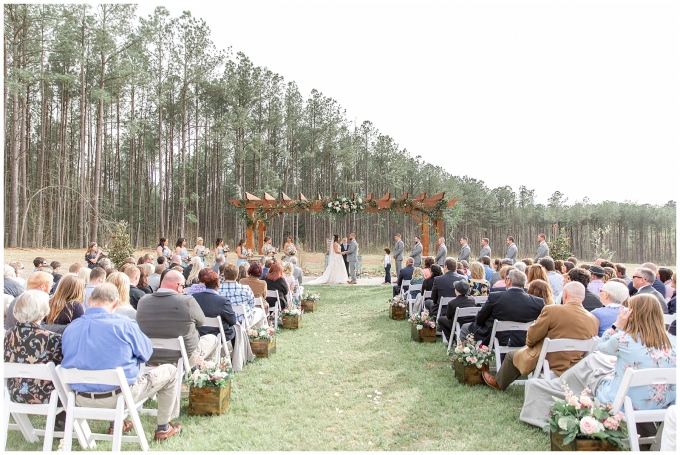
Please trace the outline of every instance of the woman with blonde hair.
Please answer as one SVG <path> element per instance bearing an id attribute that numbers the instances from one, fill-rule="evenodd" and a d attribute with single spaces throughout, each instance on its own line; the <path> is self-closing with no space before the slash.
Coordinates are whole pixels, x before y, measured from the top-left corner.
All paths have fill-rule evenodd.
<path id="1" fill-rule="evenodd" d="M 489 292 L 489 282 L 485 278 L 485 272 L 482 264 L 478 262 L 472 262 L 469 267 L 471 276 L 469 284 L 470 284 L 470 295 L 474 297 L 475 296 L 487 296 Z"/>
<path id="2" fill-rule="evenodd" d="M 82 280 L 86 286 L 89 282 L 90 275 L 91 271 L 92 270 L 86 267 L 82 267 L 78 270 L 77 274 L 78 278 Z"/>
<path id="3" fill-rule="evenodd" d="M 203 268 L 205 268 L 202 261 L 201 257 L 193 256 L 190 262 L 190 270 L 188 276 L 186 280 L 186 285 L 188 286 L 199 283 L 198 275 Z"/>
<path id="4" fill-rule="evenodd" d="M 210 252 L 208 248 L 204 246 L 204 239 L 201 237 L 197 237 L 197 244 L 194 248 L 193 253 L 194 251 L 194 257 L 199 257 L 202 262 L 202 268 L 208 267 L 207 266 L 205 258 Z"/>
<path id="5" fill-rule="evenodd" d="M 545 270 L 541 265 L 537 264 L 533 264 L 528 266 L 526 270 L 527 280 L 527 285 L 533 281 L 538 279 L 544 281 L 548 284 L 548 279 Z"/>
<path id="6" fill-rule="evenodd" d="M 66 275 L 60 281 L 53 296 L 50 300 L 50 310 L 45 319 L 47 324 L 66 325 L 70 323 L 84 314 L 84 309 L 83 305 L 85 284 L 75 275 Z"/>
<path id="7" fill-rule="evenodd" d="M 508 272 L 513 268 L 513 267 L 514 266 L 506 265 L 502 267 L 501 268 L 499 272 L 500 278 L 492 287 L 492 289 L 497 288 L 504 288 L 506 287 L 505 283 Z"/>
<path id="8" fill-rule="evenodd" d="M 546 305 L 551 305 L 555 304 L 553 297 L 552 289 L 548 283 L 544 281 L 540 280 L 535 280 L 529 283 L 529 287 L 527 293 L 541 298 L 543 299 Z"/>
<path id="9" fill-rule="evenodd" d="M 288 295 L 289 302 L 293 302 L 293 297 L 295 294 L 296 279 L 293 277 L 294 267 L 290 262 L 286 262 L 283 267 L 283 277 L 288 285 L 290 291 Z"/>
<path id="10" fill-rule="evenodd" d="M 605 283 L 612 279 L 617 277 L 615 269 L 610 267 L 603 267 L 604 271 L 605 271 L 605 275 L 602 279 L 603 283 Z"/>
<path id="11" fill-rule="evenodd" d="M 128 317 L 131 319 L 136 320 L 136 310 L 132 306 L 130 302 L 130 279 L 126 273 L 122 272 L 113 272 L 107 277 L 106 282 L 113 284 L 117 288 L 119 295 L 119 302 L 114 312 Z"/>

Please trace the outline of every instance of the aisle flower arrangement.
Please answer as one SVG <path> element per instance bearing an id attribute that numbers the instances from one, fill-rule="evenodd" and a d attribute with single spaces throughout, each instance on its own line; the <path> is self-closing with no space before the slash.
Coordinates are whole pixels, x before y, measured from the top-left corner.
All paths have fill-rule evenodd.
<path id="1" fill-rule="evenodd" d="M 327 202 L 323 204 L 323 210 L 328 213 L 343 216 L 347 214 L 360 212 L 364 210 L 365 204 L 361 197 L 354 198 L 338 197 Z"/>
<path id="2" fill-rule="evenodd" d="M 302 315 L 304 310 L 299 307 L 295 305 L 288 305 L 281 313 L 282 317 L 283 329 L 297 329 L 302 327 Z"/>
<path id="3" fill-rule="evenodd" d="M 424 309 L 421 314 L 415 314 L 410 317 L 409 320 L 416 328 L 416 329 L 420 331 L 428 328 L 435 329 L 435 316 L 430 316 L 428 310 Z"/>
<path id="4" fill-rule="evenodd" d="M 398 308 L 404 308 L 407 306 L 407 302 L 403 299 L 401 295 L 397 295 L 387 301 L 389 307 Z"/>
<path id="5" fill-rule="evenodd" d="M 232 370 L 227 366 L 226 357 L 220 364 L 210 361 L 199 360 L 197 363 L 198 367 L 186 380 L 188 386 L 199 388 L 208 387 L 225 387 L 232 376 Z"/>
<path id="6" fill-rule="evenodd" d="M 218 364 L 211 361 L 205 361 L 200 358 L 197 362 L 198 368 L 187 378 L 186 382 L 190 386 L 189 395 L 189 406 L 188 413 L 193 416 L 210 415 L 221 415 L 228 406 L 230 402 L 231 381 L 232 371 L 227 362 L 227 358 L 224 358 L 222 362 Z"/>
<path id="7" fill-rule="evenodd" d="M 309 301 L 313 301 L 315 302 L 319 300 L 320 299 L 320 295 L 315 293 L 305 292 L 302 297 L 302 300 L 305 301 L 305 300 Z"/>
<path id="8" fill-rule="evenodd" d="M 249 329 L 248 334 L 250 342 L 257 340 L 265 340 L 270 341 L 274 338 L 275 332 L 275 328 L 267 326 L 265 327 L 254 327 Z"/>
<path id="9" fill-rule="evenodd" d="M 401 295 L 398 295 L 388 300 L 389 314 L 390 319 L 395 320 L 406 320 L 406 312 L 407 302 L 402 299 Z"/>
<path id="10" fill-rule="evenodd" d="M 428 310 L 424 309 L 421 313 L 417 313 L 410 316 L 409 321 L 411 324 L 411 338 L 417 342 L 426 342 L 433 343 L 436 341 L 435 316 L 430 316 Z M 392 311 L 394 311 L 393 307 Z"/>
<path id="11" fill-rule="evenodd" d="M 249 330 L 248 333 L 251 349 L 256 357 L 261 358 L 267 358 L 276 351 L 275 328 L 267 326 L 265 327 L 254 327 Z"/>
<path id="12" fill-rule="evenodd" d="M 489 347 L 475 341 L 473 334 L 469 334 L 465 340 L 458 340 L 451 359 L 450 362 L 456 362 L 460 363 L 464 366 L 474 366 L 481 369 L 484 365 L 488 365 L 490 361 L 494 356 L 493 351 Z"/>
<path id="13" fill-rule="evenodd" d="M 619 411 L 613 414 L 611 406 L 600 403 L 597 399 L 589 397 L 592 390 L 585 388 L 579 397 L 571 392 L 563 380 L 564 399 L 555 399 L 550 408 L 548 423 L 543 429 L 550 432 L 552 436 L 559 435 L 563 436 L 560 442 L 562 446 L 566 446 L 576 439 L 596 439 L 610 444 L 619 449 L 626 449 L 627 445 L 622 441 L 627 438 L 628 432 L 627 426 L 623 419 L 623 413 Z"/>

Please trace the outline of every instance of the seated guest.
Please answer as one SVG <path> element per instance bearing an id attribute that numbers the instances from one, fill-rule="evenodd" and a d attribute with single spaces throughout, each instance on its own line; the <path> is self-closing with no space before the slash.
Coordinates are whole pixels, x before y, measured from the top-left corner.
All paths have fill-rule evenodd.
<path id="1" fill-rule="evenodd" d="M 489 281 L 491 287 L 500 287 L 505 287 L 505 277 L 501 277 L 500 273 L 504 266 L 513 266 L 513 260 L 508 258 L 500 259 L 495 260 L 500 262 L 498 262 L 498 267 L 493 275 Z M 497 286 L 496 285 L 498 281 L 502 282 Z M 494 265 L 496 264 L 494 261 Z M 507 268 L 506 271 L 507 274 Z"/>
<path id="2" fill-rule="evenodd" d="M 62 359 L 61 342 L 61 335 L 51 332 L 40 327 L 40 323 L 50 310 L 48 293 L 37 290 L 28 290 L 16 299 L 13 311 L 17 322 L 13 328 L 5 333 L 4 344 L 4 361 L 13 363 L 44 364 L 51 362 L 59 365 Z M 45 404 L 49 402 L 51 393 L 54 389 L 52 382 L 40 380 L 16 378 L 7 379 L 7 387 L 9 391 L 11 401 L 18 403 L 35 404 L 41 403 Z M 65 412 L 61 412 L 56 419 L 55 428 L 63 432 L 65 418 Z"/>
<path id="3" fill-rule="evenodd" d="M 491 262 L 491 258 L 488 256 L 483 256 L 481 259 L 485 273 L 485 279 L 490 282 L 491 279 L 494 273 L 494 271 L 490 266 Z M 500 265 L 500 261 L 499 259 L 499 263 Z"/>
<path id="4" fill-rule="evenodd" d="M 119 304 L 119 308 L 127 304 L 131 305 L 131 308 L 136 310 L 138 301 L 147 294 L 136 286 L 138 285 L 141 277 L 141 272 L 138 266 L 130 265 L 125 264 L 120 271 L 124 273 L 129 279 L 128 296 L 124 296 L 121 292 L 121 303 Z M 111 274 L 107 278 L 107 282 L 111 282 Z M 119 280 L 113 283 L 118 286 Z"/>
<path id="5" fill-rule="evenodd" d="M 477 262 L 470 263 L 470 295 L 474 297 L 479 296 L 487 296 L 489 292 L 489 284 L 485 277 L 484 269 L 481 263 Z"/>
<path id="6" fill-rule="evenodd" d="M 114 313 L 119 300 L 119 294 L 114 285 L 105 282 L 95 288 L 89 300 L 89 307 L 85 315 L 72 323 L 64 332 L 62 340 L 63 361 L 61 365 L 65 368 L 77 368 L 83 370 L 97 370 L 123 368 L 133 398 L 136 402 L 147 397 L 157 396 L 158 406 L 155 440 L 165 440 L 179 433 L 182 427 L 169 421 L 179 415 L 179 402 L 176 391 L 177 385 L 176 366 L 169 364 L 160 366 L 149 373 L 140 375 L 139 364 L 148 361 L 153 351 L 151 342 L 141 331 L 137 324 L 128 318 Z M 81 406 L 105 408 L 115 408 L 119 398 L 115 386 L 94 384 L 70 384 L 76 392 L 76 405 Z M 132 429 L 132 422 L 125 420 L 123 428 L 124 433 Z M 111 422 L 109 434 L 113 434 L 113 422 Z"/>
<path id="7" fill-rule="evenodd" d="M 31 274 L 28 279 L 26 289 L 29 290 L 36 290 L 44 292 L 47 296 L 53 284 L 53 276 L 49 273 L 37 271 Z M 16 298 L 8 305 L 6 316 L 4 323 L 5 330 L 11 330 L 16 325 L 17 321 L 13 314 L 13 310 L 17 300 Z"/>
<path id="8" fill-rule="evenodd" d="M 266 302 L 267 290 L 267 283 L 259 279 L 260 275 L 261 277 L 262 268 L 259 262 L 253 262 L 249 264 L 248 273 L 248 277 L 241 280 L 239 284 L 245 285 L 250 287 L 255 297 L 259 297 L 263 299 L 263 302 Z"/>
<path id="9" fill-rule="evenodd" d="M 452 336 L 453 324 L 453 320 L 457 308 L 467 308 L 475 306 L 475 301 L 473 297 L 469 296 L 470 286 L 465 280 L 459 280 L 454 283 L 454 288 L 456 295 L 454 299 L 448 302 L 445 315 L 441 316 L 436 320 L 445 336 L 447 340 Z M 473 322 L 474 320 L 474 316 L 459 318 L 457 322 L 462 326 L 463 324 Z"/>
<path id="10" fill-rule="evenodd" d="M 658 291 L 662 296 L 665 296 L 666 290 L 665 285 L 657 278 L 658 268 L 655 264 L 650 262 L 646 262 L 641 265 L 640 268 L 645 268 L 650 269 L 653 273 L 655 277 L 654 281 L 651 285 L 654 289 Z M 638 291 L 633 282 L 632 278 L 628 285 L 629 292 L 631 296 L 636 294 Z"/>
<path id="11" fill-rule="evenodd" d="M 262 269 L 262 273 L 260 277 L 261 280 L 264 280 L 265 274 L 266 276 L 269 272 L 270 268 L 274 262 L 274 260 L 270 258 L 269 258 L 264 261 L 264 266 Z"/>
<path id="12" fill-rule="evenodd" d="M 175 338 L 179 336 L 183 337 L 190 365 L 195 365 L 199 357 L 205 360 L 215 361 L 217 355 L 218 339 L 213 335 L 200 336 L 196 328 L 204 325 L 205 317 L 200 307 L 194 298 L 182 293 L 184 287 L 185 279 L 181 273 L 171 269 L 162 278 L 160 287 L 155 293 L 143 296 L 138 303 L 137 314 L 137 323 L 144 334 L 151 338 Z M 177 361 L 178 357 L 177 353 L 163 350 L 154 350 L 150 360 L 151 363 L 173 363 Z"/>
<path id="13" fill-rule="evenodd" d="M 235 335 L 235 330 L 233 326 L 237 323 L 237 317 L 232 308 L 229 300 L 225 297 L 218 294 L 217 290 L 219 286 L 219 278 L 217 274 L 210 269 L 206 268 L 199 273 L 199 281 L 205 285 L 205 291 L 196 293 L 192 295 L 200 307 L 206 317 L 219 317 L 221 320 L 226 340 L 231 341 Z M 220 336 L 219 328 L 201 326 L 197 329 L 201 336 L 208 334 Z"/>
<path id="14" fill-rule="evenodd" d="M 553 297 L 551 286 L 547 282 L 540 280 L 535 280 L 530 283 L 527 292 L 530 295 L 536 296 L 542 299 L 546 305 L 551 305 L 555 304 Z"/>
<path id="15" fill-rule="evenodd" d="M 100 267 L 96 267 L 90 270 L 90 277 L 88 282 L 85 286 L 84 291 L 84 297 L 83 306 L 84 310 L 87 310 L 89 297 L 96 286 L 106 281 L 106 271 Z"/>
<path id="16" fill-rule="evenodd" d="M 668 314 L 676 314 L 676 288 L 677 290 L 676 283 L 676 273 L 674 272 L 671 278 L 672 286 L 674 290 L 674 291 L 671 298 L 668 303 Z"/>
<path id="17" fill-rule="evenodd" d="M 84 312 L 82 304 L 84 297 L 84 283 L 75 276 L 71 275 L 67 275 L 61 279 L 53 296 L 50 300 L 50 310 L 45 319 L 46 324 L 68 325 L 74 320 L 82 316 Z"/>
<path id="18" fill-rule="evenodd" d="M 52 292 L 52 295 L 62 277 L 62 275 L 60 272 L 61 263 L 58 261 L 53 261 L 49 264 L 52 269 L 52 274 L 54 277 L 54 286 Z"/>
<path id="19" fill-rule="evenodd" d="M 656 298 L 660 305 L 663 313 L 668 314 L 668 307 L 664 296 L 652 286 L 656 279 L 655 272 L 651 269 L 644 267 L 637 269 L 632 277 L 632 285 L 636 290 L 636 294 L 650 294 Z"/>
<path id="20" fill-rule="evenodd" d="M 430 315 L 436 316 L 438 312 L 441 297 L 456 297 L 454 286 L 455 282 L 463 280 L 467 282 L 466 277 L 456 272 L 457 266 L 457 261 L 451 257 L 447 257 L 445 260 L 444 273 L 439 277 L 435 278 L 432 290 L 432 300 L 425 300 L 425 307 L 429 312 Z"/>
<path id="21" fill-rule="evenodd" d="M 494 320 L 504 321 L 529 322 L 536 320 L 545 305 L 543 299 L 527 294 L 524 290 L 526 283 L 526 275 L 513 267 L 506 278 L 507 291 L 496 293 L 492 292 L 489 296 L 487 302 L 483 305 L 474 322 L 461 327 L 461 337 L 465 338 L 470 333 L 474 334 L 475 339 L 490 347 L 492 342 L 490 338 Z M 525 346 L 526 332 L 522 331 L 497 332 L 497 336 L 502 346 Z"/>
<path id="22" fill-rule="evenodd" d="M 465 260 L 457 262 L 457 266 L 456 273 L 457 273 L 467 278 L 469 278 L 469 263 Z"/>
<path id="23" fill-rule="evenodd" d="M 221 266 L 226 263 L 226 260 L 224 255 L 222 254 L 218 254 L 215 259 L 215 264 L 210 268 L 214 271 L 219 275 L 219 271 Z"/>
<path id="24" fill-rule="evenodd" d="M 617 279 L 618 278 L 623 279 L 627 284 L 628 285 L 631 281 L 630 277 L 627 276 L 626 271 L 626 267 L 622 264 L 618 264 L 618 263 L 614 265 L 616 272 Z"/>
<path id="25" fill-rule="evenodd" d="M 542 347 L 545 338 L 555 339 L 566 338 L 585 340 L 589 339 L 597 334 L 598 320 L 582 307 L 581 303 L 585 296 L 585 288 L 579 283 L 573 282 L 567 284 L 563 289 L 564 304 L 544 306 L 535 322 L 531 325 L 526 333 L 526 346 L 518 351 L 507 353 L 495 377 L 485 371 L 482 376 L 486 384 L 498 390 L 506 390 L 509 385 L 523 374 L 528 374 L 535 370 Z M 546 355 L 551 371 L 559 376 L 582 359 L 585 353 L 576 351 L 552 352 Z M 509 291 L 500 295 L 507 296 Z"/>
<path id="26" fill-rule="evenodd" d="M 251 326 L 259 326 L 266 325 L 266 316 L 261 308 L 255 306 L 254 295 L 252 290 L 249 286 L 235 282 L 238 272 L 235 264 L 228 264 L 223 268 L 224 280 L 217 291 L 219 295 L 225 297 L 231 305 L 244 305 L 246 316 Z M 239 314 L 236 315 L 238 322 L 243 321 L 243 315 Z"/>
<path id="27" fill-rule="evenodd" d="M 423 265 L 422 270 L 424 279 L 430 278 L 431 274 L 431 266 L 436 263 L 434 258 L 430 256 L 426 256 L 423 260 Z"/>
<path id="28" fill-rule="evenodd" d="M 78 272 L 74 272 L 80 280 L 81 280 L 86 286 L 89 281 L 90 276 L 91 272 L 91 269 L 84 267 L 78 268 Z M 71 273 L 73 272 L 68 272 Z"/>
<path id="29" fill-rule="evenodd" d="M 423 281 L 422 292 L 423 293 L 426 291 L 432 291 L 433 286 L 435 278 L 443 274 L 441 267 L 437 264 L 432 264 L 430 267 L 431 272 L 431 276 Z"/>
<path id="30" fill-rule="evenodd" d="M 529 258 L 525 258 L 520 261 L 522 262 L 528 267 L 534 264 L 534 263 L 533 259 Z"/>
<path id="31" fill-rule="evenodd" d="M 166 270 L 168 267 L 168 262 L 166 257 L 162 256 L 161 256 L 156 259 L 157 265 L 162 265 Z"/>
<path id="32" fill-rule="evenodd" d="M 549 257 L 545 257 L 538 261 L 539 263 L 544 269 L 554 298 L 561 294 L 563 285 L 563 278 L 561 272 L 558 273 L 556 270 L 556 263 Z"/>
<path id="33" fill-rule="evenodd" d="M 201 256 L 194 256 L 191 260 L 189 265 L 184 271 L 184 275 L 186 279 L 186 287 L 190 286 L 194 284 L 199 284 L 198 275 L 200 271 L 203 267 L 203 262 Z"/>
<path id="34" fill-rule="evenodd" d="M 593 310 L 592 313 L 599 321 L 599 325 L 598 336 L 602 337 L 603 333 L 615 323 L 621 304 L 629 297 L 627 286 L 621 283 L 608 281 L 600 290 L 600 300 L 604 307 Z"/>
<path id="35" fill-rule="evenodd" d="M 672 276 L 674 272 L 670 269 L 666 268 L 659 268 L 657 274 L 657 278 L 665 285 L 666 291 L 664 296 L 668 302 L 675 292 L 675 286 L 672 280 Z"/>
<path id="36" fill-rule="evenodd" d="M 523 262 L 518 262 L 514 264 L 514 268 L 515 268 L 523 273 L 527 274 L 526 273 L 528 266 Z"/>
<path id="37" fill-rule="evenodd" d="M 676 368 L 675 336 L 666 334 L 663 315 L 656 299 L 649 295 L 642 294 L 628 299 L 629 308 L 622 307 L 614 326 L 605 332 L 597 350 L 566 371 L 558 378 L 552 380 L 538 379 L 530 379 L 525 386 L 525 402 L 519 420 L 541 427 L 545 426 L 545 418 L 554 397 L 564 398 L 563 381 L 575 395 L 586 388 L 591 390 L 595 398 L 604 404 L 612 404 L 622 382 L 626 369 Z M 675 384 L 651 387 L 641 386 L 629 389 L 627 396 L 632 400 L 633 408 L 639 410 L 663 409 L 676 400 Z M 616 357 L 615 366 L 611 362 L 611 355 Z M 572 328 L 577 328 L 575 323 Z"/>
<path id="38" fill-rule="evenodd" d="M 292 301 L 293 297 L 296 292 L 296 281 L 293 275 L 294 269 L 293 265 L 289 263 L 285 263 L 283 267 L 283 277 L 288 285 L 289 289 L 288 301 Z"/>
<path id="39" fill-rule="evenodd" d="M 248 268 L 248 263 L 241 263 L 238 267 L 238 276 L 236 281 L 240 283 L 241 279 L 245 278 L 249 275 L 247 273 L 249 266 Z"/>
<path id="40" fill-rule="evenodd" d="M 5 265 L 4 274 L 4 294 L 9 295 L 15 298 L 19 296 L 24 292 L 24 287 L 16 279 L 16 272 L 15 268 L 9 265 Z"/>
<path id="41" fill-rule="evenodd" d="M 144 296 L 145 294 L 140 291 L 133 286 L 131 286 L 129 277 L 126 273 L 120 272 L 113 272 L 107 277 L 106 282 L 114 285 L 119 293 L 119 302 L 114 311 L 114 313 L 128 317 L 134 321 L 136 318 L 136 308 L 131 305 L 131 289 L 133 288 Z M 137 271 L 136 267 L 132 265 L 123 268 L 127 271 Z"/>
<path id="42" fill-rule="evenodd" d="M 526 272 L 527 280 L 527 284 L 528 284 L 537 279 L 539 279 L 548 283 L 547 275 L 545 269 L 539 264 L 533 264 L 527 267 Z"/>
<path id="43" fill-rule="evenodd" d="M 496 290 L 506 290 L 506 285 L 507 275 L 515 266 L 505 265 L 500 269 L 499 278 L 492 287 L 491 290 L 492 292 Z"/>
<path id="44" fill-rule="evenodd" d="M 15 269 L 15 276 L 14 280 L 20 283 L 23 289 L 24 288 L 25 290 L 26 285 L 26 281 L 21 275 L 21 274 L 25 267 L 24 266 L 22 262 L 18 261 L 15 261 L 8 264 Z"/>
<path id="45" fill-rule="evenodd" d="M 293 275 L 296 280 L 297 286 L 299 286 L 300 292 L 301 296 L 304 290 L 302 283 L 303 272 L 301 268 L 297 266 L 297 258 L 292 256 L 289 260 L 289 262 L 294 265 L 294 270 Z"/>
<path id="46" fill-rule="evenodd" d="M 282 267 L 280 263 L 277 261 L 271 264 L 269 272 L 264 277 L 263 281 L 267 284 L 267 288 L 269 291 L 274 290 L 278 292 L 280 304 L 279 311 L 285 308 L 287 303 L 286 299 L 289 289 L 287 284 L 283 277 Z M 276 304 L 276 299 L 272 297 L 267 297 L 267 301 L 270 308 Z"/>
<path id="47" fill-rule="evenodd" d="M 159 288 L 160 284 L 160 276 L 166 269 L 165 265 L 158 264 L 154 269 L 154 273 L 148 276 L 147 279 L 148 286 L 151 288 L 152 292 L 154 292 Z"/>
<path id="48" fill-rule="evenodd" d="M 153 293 L 153 289 L 149 286 L 148 282 L 148 278 L 154 271 L 154 267 L 147 262 L 137 266 L 140 274 L 136 287 L 140 290 L 145 294 L 149 294 Z"/>
<path id="49" fill-rule="evenodd" d="M 425 278 L 423 274 L 423 269 L 419 267 L 415 267 L 411 278 L 410 284 L 413 285 L 423 284 Z M 415 298 L 420 292 L 421 291 L 411 291 L 411 298 Z"/>
<path id="50" fill-rule="evenodd" d="M 412 257 L 406 258 L 406 265 L 399 271 L 397 283 L 393 288 L 393 297 L 399 295 L 402 288 L 402 284 L 404 280 L 411 280 L 413 274 L 414 268 L 414 262 Z"/>
<path id="51" fill-rule="evenodd" d="M 583 306 L 586 310 L 591 311 L 598 308 L 602 308 L 602 304 L 600 301 L 599 297 L 587 289 L 591 279 L 590 272 L 580 267 L 576 267 L 568 272 L 569 280 L 571 282 L 579 282 L 586 288 L 585 297 L 582 303 Z"/>
<path id="52" fill-rule="evenodd" d="M 604 283 L 603 279 L 606 273 L 603 267 L 597 265 L 593 265 L 588 269 L 591 274 L 591 280 L 588 286 L 588 290 L 594 294 L 599 296 L 599 291 L 602 287 Z"/>

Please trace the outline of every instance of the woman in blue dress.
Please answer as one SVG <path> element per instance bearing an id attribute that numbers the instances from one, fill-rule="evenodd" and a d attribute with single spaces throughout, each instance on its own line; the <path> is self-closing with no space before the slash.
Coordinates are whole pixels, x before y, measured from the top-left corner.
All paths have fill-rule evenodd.
<path id="1" fill-rule="evenodd" d="M 215 244 L 214 252 L 215 258 L 215 263 L 217 263 L 217 256 L 219 255 L 223 255 L 226 261 L 226 254 L 229 250 L 228 246 L 225 246 L 222 238 L 217 238 Z"/>
<path id="2" fill-rule="evenodd" d="M 248 261 L 247 248 L 246 250 L 245 243 L 246 242 L 245 238 L 241 238 L 239 241 L 237 246 L 235 250 L 236 253 L 238 258 L 236 264 L 237 268 L 238 267 L 243 263 L 247 263 Z"/>
<path id="3" fill-rule="evenodd" d="M 170 249 L 167 245 L 168 245 L 168 241 L 166 237 L 161 237 L 159 240 L 159 244 L 157 247 L 157 256 L 159 257 L 163 256 L 167 259 L 167 263 L 170 263 L 170 261 L 172 257 L 172 253 Z"/>
<path id="4" fill-rule="evenodd" d="M 202 262 L 203 268 L 207 267 L 205 258 L 209 253 L 209 249 L 204 246 L 204 239 L 201 237 L 197 237 L 197 244 L 193 251 L 195 257 L 199 257 Z"/>
<path id="5" fill-rule="evenodd" d="M 186 239 L 182 237 L 177 240 L 175 250 L 175 254 L 179 255 L 181 259 L 181 264 L 183 267 L 187 267 L 190 260 L 190 257 L 186 249 Z"/>

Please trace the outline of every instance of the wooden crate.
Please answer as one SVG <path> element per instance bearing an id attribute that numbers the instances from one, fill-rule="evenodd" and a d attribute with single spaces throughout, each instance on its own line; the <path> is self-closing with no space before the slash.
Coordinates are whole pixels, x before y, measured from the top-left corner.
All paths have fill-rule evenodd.
<path id="1" fill-rule="evenodd" d="M 200 388 L 191 386 L 189 392 L 189 408 L 188 413 L 193 416 L 216 415 L 221 415 L 228 406 L 230 402 L 231 379 L 225 387 L 204 387 Z"/>
<path id="2" fill-rule="evenodd" d="M 620 449 L 616 446 L 608 442 L 597 439 L 584 438 L 582 439 L 577 438 L 566 445 L 562 444 L 565 436 L 559 433 L 554 432 L 550 432 L 551 442 L 551 451 L 619 451 Z"/>
<path id="3" fill-rule="evenodd" d="M 289 316 L 283 315 L 282 318 L 283 324 L 283 328 L 288 329 L 297 329 L 302 327 L 302 320 L 301 315 L 293 316 Z"/>
<path id="4" fill-rule="evenodd" d="M 313 312 L 317 310 L 317 306 L 318 302 L 317 301 L 307 300 L 303 300 L 301 303 L 302 309 L 306 312 Z"/>
<path id="5" fill-rule="evenodd" d="M 406 318 L 406 307 L 397 307 L 391 306 L 393 307 L 389 307 L 390 311 L 390 316 L 389 314 L 390 319 L 397 320 L 405 320 Z"/>
<path id="6" fill-rule="evenodd" d="M 453 365 L 455 376 L 460 383 L 470 386 L 478 384 L 485 384 L 482 376 L 483 371 L 489 372 L 489 368 L 488 364 L 479 369 L 473 365 L 464 365 L 460 362 L 454 360 Z"/>
<path id="7" fill-rule="evenodd" d="M 411 324 L 411 336 L 414 341 L 421 342 L 435 343 L 436 339 L 436 328 L 424 327 L 420 330 L 418 330 L 415 324 Z"/>
<path id="8" fill-rule="evenodd" d="M 256 357 L 261 358 L 268 358 L 272 354 L 276 352 L 276 337 L 271 340 L 263 339 L 258 339 L 250 342 L 252 352 Z"/>

